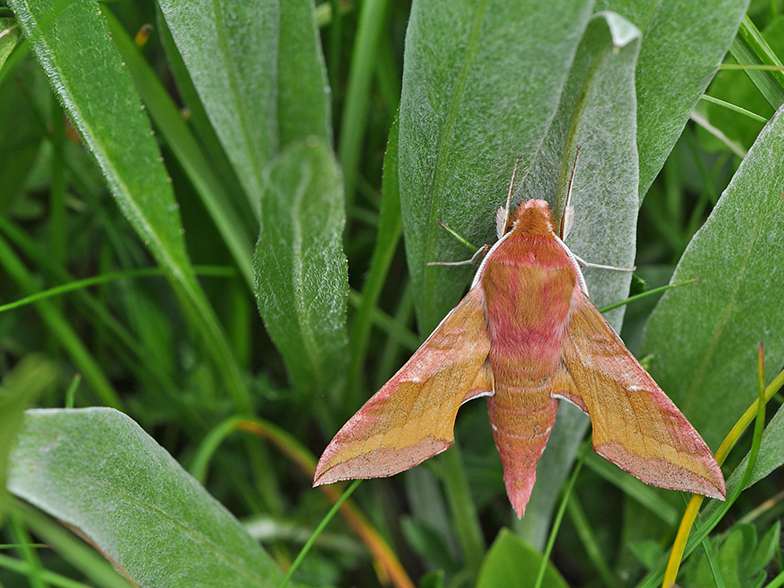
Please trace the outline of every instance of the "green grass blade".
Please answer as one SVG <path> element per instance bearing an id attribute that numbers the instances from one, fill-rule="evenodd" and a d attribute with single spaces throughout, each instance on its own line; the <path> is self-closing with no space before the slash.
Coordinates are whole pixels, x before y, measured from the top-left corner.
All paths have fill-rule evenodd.
<path id="1" fill-rule="evenodd" d="M 48 0 L 30 1 L 12 0 L 12 4 L 38 59 L 86 144 L 94 154 L 121 209 L 159 264 L 168 271 L 177 294 L 181 297 L 186 315 L 201 333 L 207 347 L 223 376 L 227 389 L 239 410 L 247 411 L 251 408 L 248 393 L 221 327 L 194 276 L 186 252 L 180 216 L 168 176 L 128 70 L 110 41 L 110 31 L 96 3 L 56 4 L 56 11 Z"/>
<path id="2" fill-rule="evenodd" d="M 379 40 L 387 11 L 387 0 L 365 0 L 361 5 L 357 35 L 354 43 L 342 119 L 338 152 L 338 156 L 344 175 L 347 210 L 351 214 L 358 175 L 358 170 L 363 147 L 363 140 L 368 117 L 367 113 L 370 100 L 370 87 L 377 57 Z"/>
<path id="3" fill-rule="evenodd" d="M 739 32 L 730 49 L 733 56 L 740 65 L 769 65 L 782 66 L 781 60 L 771 49 L 766 41 L 750 19 L 746 16 L 741 24 Z M 778 109 L 784 102 L 784 72 L 778 71 L 761 71 L 749 69 L 745 72 L 774 109 Z"/>

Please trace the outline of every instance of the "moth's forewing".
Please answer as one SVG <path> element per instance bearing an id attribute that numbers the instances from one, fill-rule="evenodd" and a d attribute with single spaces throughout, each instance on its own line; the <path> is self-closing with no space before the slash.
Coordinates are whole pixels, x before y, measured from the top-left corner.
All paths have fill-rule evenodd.
<path id="1" fill-rule="evenodd" d="M 449 314 L 409 360 L 340 430 L 321 456 L 315 473 L 314 486 L 347 479 L 385 477 L 404 471 L 445 450 L 454 442 L 453 428 L 458 408 L 465 400 L 488 393 L 485 386 L 492 383 L 492 375 L 480 371 L 486 361 L 490 346 L 485 323 L 482 287 L 474 287 Z"/>

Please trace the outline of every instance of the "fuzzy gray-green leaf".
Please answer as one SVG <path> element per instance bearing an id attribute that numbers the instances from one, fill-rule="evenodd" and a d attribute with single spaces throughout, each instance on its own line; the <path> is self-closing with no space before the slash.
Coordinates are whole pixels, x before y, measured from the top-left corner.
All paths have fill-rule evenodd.
<path id="1" fill-rule="evenodd" d="M 587 0 L 553 0 L 544 11 L 537 1 L 467 0 L 448 2 L 414 1 L 407 35 L 400 111 L 399 160 L 400 192 L 408 262 L 415 291 L 420 328 L 427 333 L 454 306 L 471 275 L 467 270 L 428 266 L 428 262 L 465 259 L 465 251 L 436 224 L 441 220 L 477 245 L 493 241 L 495 212 L 504 202 L 516 156 L 520 155 L 523 174 L 541 145 L 559 103 L 563 87 L 593 4 Z"/>
<path id="2" fill-rule="evenodd" d="M 784 292 L 779 281 L 784 268 L 784 118 L 781 108 L 762 131 L 704 226 L 693 238 L 676 269 L 672 283 L 699 276 L 700 282 L 694 286 L 666 292 L 647 324 L 641 352 L 657 356 L 651 372 L 665 391 L 679 406 L 711 447 L 716 447 L 742 413 L 757 396 L 757 354 L 760 341 L 764 342 L 766 364 L 779 366 L 784 356 Z"/>
<path id="3" fill-rule="evenodd" d="M 749 0 L 717 0 L 710 2 L 695 2 L 691 0 L 597 0 L 596 10 L 611 10 L 617 12 L 636 25 L 642 32 L 642 41 L 636 74 L 638 106 L 638 147 L 640 155 L 640 200 L 644 196 L 682 132 L 691 112 L 716 72 L 721 61 L 731 44 L 748 5 Z"/>
<path id="4" fill-rule="evenodd" d="M 107 407 L 75 410 L 28 410 L 17 446 L 11 454 L 8 487 L 15 494 L 55 517 L 77 528 L 142 586 L 157 587 L 213 586 L 266 587 L 277 586 L 282 578 L 281 570 L 245 531 L 236 519 L 201 486 L 162 448 L 127 416 Z"/>
<path id="5" fill-rule="evenodd" d="M 258 200 L 262 191 L 262 171 L 277 151 L 278 135 L 276 115 L 277 53 L 280 14 L 277 0 L 193 0 L 185 2 L 161 0 L 159 5 L 208 115 L 241 182 L 254 211 L 258 211 Z"/>
<path id="6" fill-rule="evenodd" d="M 342 250 L 342 234 L 345 218 L 342 183 L 336 163 L 329 147 L 314 137 L 289 145 L 265 173 L 265 191 L 262 199 L 260 236 L 254 260 L 257 301 L 265 326 L 283 357 L 294 385 L 304 392 L 324 391 L 338 385 L 344 374 L 347 356 L 346 312 L 347 298 L 347 262 Z"/>

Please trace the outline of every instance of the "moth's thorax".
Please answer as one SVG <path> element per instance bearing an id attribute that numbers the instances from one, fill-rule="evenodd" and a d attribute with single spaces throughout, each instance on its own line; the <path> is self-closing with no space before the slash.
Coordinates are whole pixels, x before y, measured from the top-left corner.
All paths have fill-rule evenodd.
<path id="1" fill-rule="evenodd" d="M 481 278 L 485 298 L 486 318 L 491 344 L 491 363 L 494 371 L 506 371 L 507 363 L 510 370 L 515 366 L 528 365 L 531 379 L 542 378 L 553 374 L 560 356 L 561 343 L 569 314 L 571 301 L 577 281 L 576 271 L 569 257 L 552 233 L 524 232 L 519 222 L 508 236 L 492 251 Z M 528 209 L 522 216 L 522 221 L 547 219 L 535 209 Z"/>

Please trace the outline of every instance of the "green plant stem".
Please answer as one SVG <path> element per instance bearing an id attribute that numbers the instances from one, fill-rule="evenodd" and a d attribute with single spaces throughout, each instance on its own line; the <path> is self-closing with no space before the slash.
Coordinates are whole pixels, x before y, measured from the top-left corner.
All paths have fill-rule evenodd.
<path id="1" fill-rule="evenodd" d="M 541 588 L 545 573 L 555 541 L 560 526 L 576 481 L 585 459 L 587 452 L 591 445 L 589 441 L 585 441 L 578 455 L 572 474 L 563 491 L 563 497 L 553 521 L 552 526 L 545 549 L 542 555 L 542 559 L 534 585 L 534 588 Z"/>
<path id="2" fill-rule="evenodd" d="M 13 500 L 13 509 L 23 523 L 74 567 L 80 571 L 96 585 L 105 588 L 130 588 L 135 585 L 121 575 L 96 551 L 63 527 L 32 507 L 17 500 Z M 50 580 L 58 577 L 50 572 L 43 571 L 41 577 Z M 83 586 L 77 583 L 67 586 Z"/>
<path id="3" fill-rule="evenodd" d="M 392 317 L 375 307 L 371 307 L 372 311 L 370 315 L 374 324 L 386 333 L 395 341 L 410 351 L 416 351 L 420 345 L 420 339 L 403 325 L 399 323 Z M 356 308 L 360 309 L 364 307 L 364 303 L 363 296 L 351 289 L 348 296 L 349 303 Z"/>
<path id="4" fill-rule="evenodd" d="M 760 122 L 767 122 L 767 119 L 759 115 L 734 104 L 725 101 L 706 94 L 703 94 L 700 99 L 706 102 L 709 102 L 739 113 L 753 120 Z"/>
<path id="5" fill-rule="evenodd" d="M 758 71 L 749 66 L 766 65 L 781 66 L 782 64 L 755 26 L 747 14 L 741 23 L 740 29 L 730 48 L 730 52 L 735 59 L 743 68 L 747 75 L 760 91 L 775 111 L 784 103 L 784 72 L 778 71 Z"/>
<path id="6" fill-rule="evenodd" d="M 353 49 L 342 119 L 342 123 L 338 148 L 338 158 L 343 172 L 347 215 L 351 219 L 363 140 L 366 126 L 372 76 L 375 67 L 378 42 L 386 17 L 388 0 L 365 0 L 361 6 L 356 36 Z"/>
<path id="7" fill-rule="evenodd" d="M 367 355 L 373 318 L 378 310 L 377 304 L 402 233 L 402 221 L 399 194 L 398 167 L 398 124 L 397 116 L 390 130 L 384 162 L 384 176 L 382 182 L 382 195 L 377 235 L 368 275 L 362 287 L 361 303 L 354 317 L 349 330 L 350 360 L 346 389 L 343 404 L 348 407 L 358 406 L 364 385 L 364 368 Z"/>
<path id="8" fill-rule="evenodd" d="M 78 387 L 81 382 L 82 378 L 81 374 L 76 373 L 73 377 L 64 397 L 64 408 L 74 408 L 75 396 Z"/>
<path id="9" fill-rule="evenodd" d="M 620 586 L 620 579 L 614 574 L 602 552 L 595 534 L 587 517 L 575 494 L 571 494 L 567 503 L 567 511 L 581 541 L 591 561 L 598 572 L 604 586 L 609 587 L 615 587 Z"/>
<path id="10" fill-rule="evenodd" d="M 764 427 L 764 406 L 784 385 L 784 371 L 781 371 L 744 413 L 732 428 L 715 454 L 716 462 L 721 465 L 751 421 L 755 420 L 754 435 L 748 461 L 742 480 L 721 508 L 715 512 L 689 539 L 689 532 L 696 518 L 704 498 L 700 495 L 692 495 L 681 523 L 670 558 L 671 565 L 665 573 L 661 568 L 648 574 L 639 585 L 642 588 L 651 588 L 663 580 L 665 584 L 674 582 L 680 561 L 691 553 L 713 529 L 723 517 L 743 490 L 752 472 L 759 448 Z"/>
<path id="11" fill-rule="evenodd" d="M 694 278 L 684 281 L 659 287 L 630 297 L 622 301 L 617 302 L 599 309 L 601 313 L 605 313 L 616 308 L 623 306 L 642 299 L 665 291 L 674 288 L 694 283 L 699 281 L 699 278 Z"/>
<path id="12" fill-rule="evenodd" d="M 37 552 L 31 545 L 31 539 L 26 529 L 21 523 L 18 516 L 12 512 L 9 517 L 9 525 L 14 541 L 18 546 L 18 550 L 25 561 L 29 566 L 27 574 L 31 588 L 47 588 L 48 584 L 42 577 L 43 568 Z"/>
<path id="13" fill-rule="evenodd" d="M 48 300 L 43 300 L 36 303 L 36 309 L 48 327 L 72 359 L 94 390 L 99 400 L 107 406 L 122 410 L 123 404 L 101 368 L 63 315 Z M 4 239 L 0 238 L 0 263 L 23 291 L 31 292 L 38 288 L 37 280 L 31 275 Z"/>
<path id="14" fill-rule="evenodd" d="M 291 578 L 315 542 L 318 537 L 339 510 L 343 503 L 347 500 L 360 484 L 363 480 L 355 480 L 332 507 L 313 532 L 295 559 L 278 588 L 285 588 Z"/>
<path id="15" fill-rule="evenodd" d="M 447 497 L 466 566 L 470 572 L 472 578 L 476 578 L 486 551 L 486 547 L 473 498 L 471 494 L 458 445 L 454 444 L 451 448 L 442 454 L 441 461 L 443 468 L 443 480 Z"/>
<path id="16" fill-rule="evenodd" d="M 44 581 L 59 588 L 91 588 L 91 586 L 71 579 L 56 573 L 44 569 L 40 571 L 39 577 Z M 29 577 L 33 572 L 33 564 L 0 554 L 0 568 L 4 568 Z"/>
<path id="17" fill-rule="evenodd" d="M 725 584 L 720 570 L 715 551 L 709 537 L 705 537 L 701 544 L 702 546 L 715 583 L 715 588 L 725 588 Z"/>
<path id="18" fill-rule="evenodd" d="M 0 305 L 0 313 L 70 292 L 84 289 L 96 285 L 124 279 L 133 279 L 147 277 L 165 277 L 169 274 L 159 266 L 109 273 L 80 280 L 77 280 L 35 293 L 10 303 Z M 197 275 L 225 277 L 231 277 L 235 275 L 235 271 L 232 267 L 220 266 L 194 266 L 194 271 Z"/>

